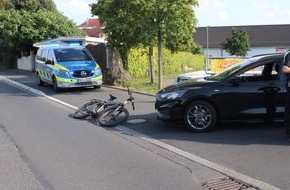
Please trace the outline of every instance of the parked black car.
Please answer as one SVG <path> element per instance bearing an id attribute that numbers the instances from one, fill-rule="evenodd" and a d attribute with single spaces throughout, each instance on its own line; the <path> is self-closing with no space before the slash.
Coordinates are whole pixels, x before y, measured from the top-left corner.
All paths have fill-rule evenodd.
<path id="1" fill-rule="evenodd" d="M 286 91 L 284 85 L 284 79 L 285 75 L 282 72 L 282 68 L 283 54 L 270 54 L 252 57 L 236 64 L 213 76 L 206 77 L 201 79 L 192 79 L 174 84 L 163 89 L 157 93 L 155 107 L 158 111 L 158 118 L 164 120 L 176 120 L 183 121 L 186 126 L 191 130 L 195 132 L 204 132 L 213 128 L 219 121 L 234 120 L 250 120 L 273 121 L 277 119 L 283 119 L 284 109 L 286 98 Z"/>

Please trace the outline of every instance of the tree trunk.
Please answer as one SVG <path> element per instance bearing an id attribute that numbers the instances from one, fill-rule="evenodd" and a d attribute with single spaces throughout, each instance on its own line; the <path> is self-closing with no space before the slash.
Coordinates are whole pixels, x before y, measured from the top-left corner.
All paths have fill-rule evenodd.
<path id="1" fill-rule="evenodd" d="M 162 45 L 161 36 L 162 38 L 161 34 L 161 30 L 159 28 L 158 35 L 158 65 L 159 73 L 158 77 L 159 75 L 158 89 L 160 90 L 163 86 L 163 73 L 162 58 Z"/>
<path id="2" fill-rule="evenodd" d="M 118 51 L 119 50 L 113 49 L 112 56 L 112 67 L 107 69 L 105 76 L 106 76 L 105 84 L 112 85 L 118 85 L 122 83 L 122 81 L 131 79 L 131 76 L 129 72 L 123 68 L 123 63 L 120 55 Z"/>
<path id="3" fill-rule="evenodd" d="M 156 81 L 154 69 L 154 65 L 153 52 L 153 48 L 151 45 L 149 48 L 149 64 L 150 68 L 149 68 L 150 70 L 151 84 L 155 83 Z"/>

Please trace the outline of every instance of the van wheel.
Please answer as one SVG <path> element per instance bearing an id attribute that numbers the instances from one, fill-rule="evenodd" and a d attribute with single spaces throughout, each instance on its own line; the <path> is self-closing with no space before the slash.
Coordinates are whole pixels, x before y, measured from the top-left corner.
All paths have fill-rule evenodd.
<path id="1" fill-rule="evenodd" d="M 36 78 L 38 86 L 43 86 L 44 84 L 44 83 L 41 79 L 39 74 L 37 71 Z"/>
<path id="2" fill-rule="evenodd" d="M 52 78 L 52 84 L 53 82 L 52 86 L 53 84 L 53 89 L 55 92 L 59 92 L 59 89 L 57 85 L 57 81 L 55 77 Z"/>
<path id="3" fill-rule="evenodd" d="M 194 101 L 188 106 L 187 106 L 185 110 L 183 119 L 185 124 L 187 128 L 194 132 L 204 132 L 208 131 L 213 128 L 216 124 L 217 120 L 217 116 L 215 108 L 210 104 L 208 102 L 202 101 Z"/>
<path id="4" fill-rule="evenodd" d="M 93 86 L 94 89 L 100 89 L 102 87 L 100 86 Z"/>

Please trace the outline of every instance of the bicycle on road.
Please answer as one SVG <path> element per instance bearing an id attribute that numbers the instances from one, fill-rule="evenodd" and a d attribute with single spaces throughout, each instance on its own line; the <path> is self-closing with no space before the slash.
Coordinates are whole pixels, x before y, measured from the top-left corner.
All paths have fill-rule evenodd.
<path id="1" fill-rule="evenodd" d="M 129 113 L 125 106 L 128 102 L 131 102 L 133 110 L 135 110 L 134 99 L 133 95 L 132 97 L 132 92 L 127 88 L 128 90 L 129 98 L 122 102 L 117 103 L 106 108 L 105 108 L 99 116 L 98 119 L 98 123 L 102 126 L 107 127 L 111 127 L 120 124 L 128 119 L 129 115 Z"/>
<path id="2" fill-rule="evenodd" d="M 100 115 L 101 111 L 110 106 L 116 104 L 111 102 L 116 99 L 117 99 L 116 97 L 110 94 L 110 98 L 109 99 L 104 101 L 102 100 L 96 99 L 92 99 L 90 102 L 86 103 L 78 109 L 72 114 L 72 117 L 76 119 L 84 119 L 90 116 L 94 118 L 96 118 Z"/>

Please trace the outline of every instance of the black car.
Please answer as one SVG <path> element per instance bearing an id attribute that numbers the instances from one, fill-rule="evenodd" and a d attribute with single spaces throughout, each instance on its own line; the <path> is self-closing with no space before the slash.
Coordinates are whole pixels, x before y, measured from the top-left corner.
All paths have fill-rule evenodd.
<path id="1" fill-rule="evenodd" d="M 186 126 L 191 130 L 195 132 L 204 132 L 210 130 L 220 121 L 239 120 L 274 121 L 277 119 L 283 119 L 284 109 L 286 98 L 286 91 L 284 85 L 284 80 L 285 76 L 282 71 L 283 54 L 270 54 L 252 57 L 236 64 L 213 76 L 206 77 L 201 79 L 192 79 L 174 84 L 163 89 L 157 93 L 155 107 L 158 111 L 158 118 L 164 120 L 176 120 L 183 121 Z"/>

